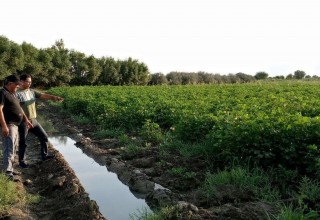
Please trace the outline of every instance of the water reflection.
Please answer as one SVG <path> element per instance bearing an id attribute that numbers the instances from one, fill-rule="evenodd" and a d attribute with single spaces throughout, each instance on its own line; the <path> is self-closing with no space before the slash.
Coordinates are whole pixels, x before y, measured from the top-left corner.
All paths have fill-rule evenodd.
<path id="1" fill-rule="evenodd" d="M 81 183 L 92 200 L 95 200 L 99 206 L 100 212 L 109 220 L 126 220 L 130 219 L 130 214 L 134 213 L 138 213 L 138 210 L 147 210 L 151 212 L 144 199 L 140 199 L 134 196 L 129 189 L 129 187 L 123 184 L 117 177 L 117 175 L 107 170 L 106 166 L 101 166 L 94 161 L 94 160 L 83 153 L 81 149 L 76 147 L 74 140 L 66 136 L 56 136 L 48 138 L 52 144 L 64 157 L 71 167 L 75 172 Z"/>

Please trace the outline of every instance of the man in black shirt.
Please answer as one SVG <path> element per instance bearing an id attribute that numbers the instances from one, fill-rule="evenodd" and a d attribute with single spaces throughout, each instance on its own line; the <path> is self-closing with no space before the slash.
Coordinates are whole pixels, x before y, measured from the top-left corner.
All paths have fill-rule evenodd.
<path id="1" fill-rule="evenodd" d="M 15 150 L 18 145 L 18 138 L 19 140 L 18 131 L 18 126 L 24 119 L 28 127 L 32 127 L 32 125 L 24 113 L 20 105 L 19 100 L 15 97 L 14 93 L 16 92 L 20 85 L 20 81 L 18 77 L 14 75 L 11 75 L 5 78 L 4 87 L 0 89 L 0 123 L 2 128 L 3 144 L 3 168 L 7 176 L 11 179 L 13 179 L 13 165 Z"/>

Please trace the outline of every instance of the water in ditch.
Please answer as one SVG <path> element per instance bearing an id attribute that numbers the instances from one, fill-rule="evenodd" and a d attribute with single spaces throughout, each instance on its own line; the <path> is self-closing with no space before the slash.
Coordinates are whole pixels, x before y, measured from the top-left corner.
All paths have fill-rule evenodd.
<path id="1" fill-rule="evenodd" d="M 109 171 L 106 166 L 101 166 L 88 156 L 79 148 L 75 147 L 75 141 L 67 136 L 52 136 L 48 139 L 52 144 L 64 157 L 76 174 L 91 199 L 96 201 L 99 207 L 100 212 L 109 220 L 126 220 L 131 219 L 131 215 L 135 215 L 143 211 L 151 212 L 151 211 L 144 199 L 138 198 L 130 191 L 129 187 L 125 185 L 118 179 L 116 174 Z"/>

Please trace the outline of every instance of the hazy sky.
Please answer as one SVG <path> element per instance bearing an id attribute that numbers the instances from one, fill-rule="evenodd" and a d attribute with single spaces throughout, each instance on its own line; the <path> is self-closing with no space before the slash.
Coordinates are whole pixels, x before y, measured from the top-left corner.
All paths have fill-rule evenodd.
<path id="1" fill-rule="evenodd" d="M 315 0 L 2 0 L 0 8 L 0 34 L 19 44 L 24 41 L 32 44 L 38 48 L 52 47 L 56 40 L 63 39 L 66 48 L 75 50 L 99 58 L 103 56 L 122 60 L 131 57 L 144 63 L 148 66 L 151 73 L 161 72 L 165 74 L 174 71 L 196 72 L 201 71 L 224 74 L 241 72 L 252 75 L 260 71 L 266 71 L 270 76 L 281 75 L 287 75 L 297 70 L 303 70 L 309 75 L 320 75 L 320 0 Z"/>

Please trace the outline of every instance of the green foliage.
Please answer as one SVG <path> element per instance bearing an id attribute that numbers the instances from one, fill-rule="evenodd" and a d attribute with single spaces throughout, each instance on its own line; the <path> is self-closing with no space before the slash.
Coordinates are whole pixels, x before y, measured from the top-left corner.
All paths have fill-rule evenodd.
<path id="1" fill-rule="evenodd" d="M 305 72 L 300 70 L 296 70 L 294 73 L 294 78 L 297 79 L 301 79 L 305 77 L 306 73 Z"/>
<path id="2" fill-rule="evenodd" d="M 0 77 L 3 78 L 11 74 L 16 72 L 17 70 L 21 70 L 23 67 L 23 52 L 20 46 L 17 44 L 11 41 L 7 38 L 3 36 L 0 36 Z"/>
<path id="3" fill-rule="evenodd" d="M 163 85 L 168 83 L 168 81 L 164 74 L 162 73 L 154 73 L 156 74 L 151 74 L 150 77 L 149 85 Z"/>
<path id="4" fill-rule="evenodd" d="M 124 60 L 119 60 L 115 61 L 113 58 L 107 59 L 106 58 L 98 59 L 93 56 L 87 56 L 82 53 L 67 49 L 62 39 L 57 40 L 50 48 L 39 49 L 28 43 L 24 42 L 20 45 L 13 42 L 4 36 L 0 36 L 0 77 L 2 78 L 13 73 L 25 73 L 32 74 L 34 86 L 45 87 L 51 87 L 65 85 L 113 85 L 147 85 L 149 78 L 149 72 L 148 68 L 145 64 L 131 58 Z"/>
<path id="5" fill-rule="evenodd" d="M 145 151 L 145 147 L 142 146 L 138 144 L 134 143 L 130 143 L 126 145 L 124 149 L 124 157 L 127 157 L 132 158 L 144 152 Z"/>
<path id="6" fill-rule="evenodd" d="M 232 83 L 252 83 L 259 79 L 266 79 L 268 74 L 264 72 L 258 72 L 254 77 L 250 75 L 240 72 L 233 74 L 224 75 L 201 72 L 171 72 L 165 75 L 161 73 L 150 74 L 148 66 L 144 63 L 130 57 L 126 60 L 116 60 L 111 57 L 107 57 L 97 58 L 92 55 L 88 56 L 80 52 L 72 50 L 66 48 L 62 39 L 57 40 L 51 47 L 39 49 L 28 43 L 24 42 L 20 45 L 13 42 L 4 36 L 0 36 L 0 76 L 2 78 L 15 72 L 19 74 L 25 72 L 33 75 L 33 79 L 34 86 L 46 87 L 47 88 L 55 86 L 68 85 L 159 85 L 167 84 L 172 85 L 194 85 Z M 297 70 L 294 74 L 290 74 L 285 78 L 290 79 L 298 79 L 311 78 L 311 76 L 306 76 L 305 71 Z M 277 76 L 272 78 L 279 80 L 284 79 L 284 76 Z M 312 76 L 313 79 L 317 79 L 317 76 Z"/>
<path id="7" fill-rule="evenodd" d="M 216 173 L 208 173 L 202 188 L 208 201 L 214 197 L 221 186 L 230 185 L 241 192 L 247 192 L 256 199 L 277 203 L 282 200 L 286 201 L 290 200 L 300 201 L 300 206 L 295 205 L 292 210 L 284 210 L 283 215 L 299 216 L 301 212 L 305 220 L 319 210 L 318 204 L 319 184 L 314 180 L 320 177 L 320 107 L 320 89 L 319 82 L 296 82 L 268 83 L 260 80 L 259 84 L 200 86 L 128 86 L 62 87 L 51 89 L 49 92 L 65 98 L 63 105 L 66 110 L 78 115 L 84 115 L 94 123 L 101 128 L 101 135 L 108 135 L 109 131 L 116 130 L 122 131 L 117 137 L 124 148 L 126 157 L 137 157 L 145 152 L 151 144 L 158 144 L 160 160 L 156 165 L 165 168 L 169 167 L 166 159 L 173 154 L 180 153 L 186 161 L 194 157 L 206 160 L 207 169 L 213 172 L 219 169 L 224 171 Z M 167 171 L 172 175 L 184 178 L 193 178 L 195 174 L 181 167 L 175 167 Z M 135 137 L 124 135 L 127 133 L 140 136 Z M 238 161 L 237 166 L 233 166 L 234 161 Z M 307 177 L 301 180 L 301 176 Z"/>
<path id="8" fill-rule="evenodd" d="M 39 59 L 39 50 L 31 44 L 29 44 L 25 42 L 23 42 L 22 45 L 21 45 L 24 56 L 24 67 L 22 71 L 22 72 L 30 74 L 33 76 L 33 86 L 37 86 L 37 82 L 42 79 L 38 79 L 37 75 L 41 72 L 42 68 L 42 66 L 38 59 Z"/>
<path id="9" fill-rule="evenodd" d="M 268 73 L 264 72 L 257 72 L 254 77 L 258 80 L 261 80 L 269 78 L 268 77 Z"/>
<path id="10" fill-rule="evenodd" d="M 95 137 L 102 138 L 116 138 L 120 137 L 124 135 L 124 131 L 123 131 L 119 129 L 100 129 L 102 130 L 97 130 L 94 134 Z"/>
<path id="11" fill-rule="evenodd" d="M 0 175 L 0 216 L 9 212 L 12 207 L 25 207 L 30 203 L 35 203 L 39 201 L 39 196 L 34 196 L 27 193 L 22 189 L 18 190 L 14 182 L 10 181 L 5 175 L 1 174 Z"/>
<path id="12" fill-rule="evenodd" d="M 127 135 L 126 134 L 122 134 L 122 135 L 118 137 L 119 141 L 119 143 L 125 145 L 131 143 L 132 143 L 132 139 Z"/>
<path id="13" fill-rule="evenodd" d="M 185 149 L 185 147 L 184 143 L 178 140 L 175 140 L 173 136 L 169 134 L 168 133 L 165 137 L 164 142 L 159 145 L 159 152 L 160 156 L 165 157 L 173 153 L 176 153 L 182 150 L 183 149 Z M 188 155 L 189 156 L 191 154 L 186 153 L 186 155 Z"/>
<path id="14" fill-rule="evenodd" d="M 119 144 L 124 146 L 123 150 L 123 156 L 126 158 L 131 158 L 135 157 L 140 154 L 143 154 L 145 150 L 149 148 L 150 147 L 149 145 L 144 143 L 140 138 L 137 138 L 133 136 L 128 136 L 127 134 L 123 134 L 119 136 L 118 135 Z"/>
<path id="15" fill-rule="evenodd" d="M 149 211 L 145 208 L 141 208 L 143 209 L 137 209 L 137 211 L 131 214 L 130 215 L 130 219 L 135 220 L 156 220 L 156 217 L 154 213 Z"/>
<path id="16" fill-rule="evenodd" d="M 48 75 L 46 76 L 51 84 L 51 86 L 60 86 L 70 82 L 72 78 L 69 72 L 71 68 L 72 63 L 71 65 L 69 54 L 69 50 L 65 47 L 63 40 L 62 39 L 57 41 L 56 41 L 54 45 L 50 48 L 49 47 L 46 51 L 51 57 L 52 67 L 46 70 Z"/>
<path id="17" fill-rule="evenodd" d="M 105 87 L 101 86 L 91 87 L 64 87 L 54 88 L 48 92 L 65 97 L 64 107 L 71 112 L 78 115 L 82 114 L 105 130 L 118 128 L 124 131 L 134 132 L 141 131 L 141 135 L 150 140 L 154 140 L 161 144 L 160 149 L 169 149 L 189 156 L 196 155 L 208 159 L 208 163 L 215 163 L 219 161 L 229 164 L 236 159 L 246 164 L 250 162 L 266 169 L 273 167 L 282 167 L 289 170 L 296 170 L 300 174 L 311 176 L 319 175 L 320 141 L 320 107 L 320 90 L 319 82 L 299 82 L 222 85 L 216 86 L 155 86 L 149 87 L 139 86 Z M 166 134 L 162 143 L 160 133 Z M 167 136 L 171 136 L 172 141 L 166 140 Z"/>
<path id="18" fill-rule="evenodd" d="M 84 125 L 89 124 L 93 121 L 89 120 L 91 119 L 82 114 L 78 114 L 80 115 L 72 115 L 71 118 L 78 123 Z"/>
<path id="19" fill-rule="evenodd" d="M 270 219 L 279 220 L 314 220 L 319 218 L 319 214 L 318 216 L 317 212 L 313 211 L 306 212 L 303 208 L 296 208 L 291 204 L 288 206 L 282 206 L 278 214 L 272 218 Z"/>
<path id="20" fill-rule="evenodd" d="M 147 66 L 143 63 L 139 64 L 138 60 L 135 60 L 131 58 L 127 59 L 129 60 L 120 61 L 120 69 L 121 81 L 121 85 L 147 85 L 147 84 L 149 80 L 149 71 Z"/>
<path id="21" fill-rule="evenodd" d="M 151 120 L 147 120 L 143 125 L 139 133 L 140 136 L 145 140 L 154 144 L 158 144 L 161 143 L 164 139 L 160 126 L 156 123 L 152 122 Z"/>
<path id="22" fill-rule="evenodd" d="M 110 57 L 109 58 L 103 57 L 102 58 L 98 60 L 98 62 L 101 67 L 101 72 L 99 77 L 96 83 L 98 85 L 120 85 L 120 82 L 122 78 L 120 74 L 120 64 L 114 59 Z"/>
<path id="23" fill-rule="evenodd" d="M 183 118 L 179 121 L 175 127 L 175 133 L 179 139 L 186 141 L 195 142 L 201 142 L 208 134 L 212 129 L 214 124 L 217 117 L 211 114 L 207 114 L 199 115 L 195 113 L 191 112 L 184 112 Z"/>
<path id="24" fill-rule="evenodd" d="M 99 76 L 101 72 L 101 68 L 99 64 L 97 59 L 96 59 L 92 56 L 87 57 L 85 54 L 79 52 L 73 51 L 71 51 L 69 55 L 70 57 L 70 62 L 72 63 L 71 68 L 72 80 L 71 78 L 70 84 L 73 85 L 92 85 L 95 83 Z"/>
<path id="25" fill-rule="evenodd" d="M 7 177 L 2 174 L 0 176 L 1 187 L 0 196 L 0 212 L 2 213 L 10 208 L 10 206 L 14 204 L 15 202 L 19 201 L 19 196 L 16 191 L 16 189 L 14 183 L 8 180 Z"/>
<path id="26" fill-rule="evenodd" d="M 199 155 L 203 155 L 205 154 L 206 146 L 204 144 L 194 143 L 181 143 L 179 148 L 177 148 L 180 154 L 181 155 L 186 158 L 198 157 Z M 206 158 L 205 156 L 204 158 Z"/>
<path id="27" fill-rule="evenodd" d="M 149 213 L 145 211 L 138 211 L 138 213 L 134 213 L 130 215 L 130 219 L 135 220 L 163 220 L 176 219 L 180 216 L 177 210 L 173 207 L 170 207 L 166 206 L 168 207 L 163 207 L 159 210 L 154 213 Z"/>
<path id="28" fill-rule="evenodd" d="M 312 208 L 315 210 L 320 210 L 320 182 L 316 180 L 312 180 L 307 177 L 303 177 L 298 187 L 298 197 L 301 204 L 308 205 L 306 206 Z"/>
<path id="29" fill-rule="evenodd" d="M 264 167 L 281 165 L 290 168 L 296 168 L 301 173 L 313 173 L 317 171 L 319 167 L 319 159 L 320 152 L 317 146 L 319 143 L 318 139 L 319 133 L 315 131 L 320 130 L 319 118 L 309 118 L 300 116 L 296 114 L 283 116 L 284 112 L 281 116 L 277 114 L 273 117 L 270 115 L 264 119 L 260 117 L 251 118 L 248 114 L 245 120 L 239 118 L 235 120 L 231 117 L 227 116 L 226 120 L 219 121 L 210 132 L 209 138 L 211 145 L 215 148 L 220 148 L 221 153 L 220 156 L 228 160 L 232 160 L 237 155 L 243 158 L 244 162 L 255 158 L 257 162 Z"/>
<path id="30" fill-rule="evenodd" d="M 290 170 L 280 166 L 275 169 L 273 169 L 269 170 L 270 177 L 272 180 L 274 185 L 278 185 L 277 186 L 279 189 L 284 198 L 292 196 L 292 192 L 296 190 L 296 183 L 300 181 L 300 177 L 297 170 Z"/>
<path id="31" fill-rule="evenodd" d="M 205 181 L 203 187 L 203 191 L 207 198 L 214 197 L 217 192 L 217 187 L 227 185 L 232 185 L 242 190 L 250 191 L 258 198 L 267 201 L 273 202 L 279 199 L 279 191 L 271 186 L 271 180 L 268 175 L 265 174 L 261 169 L 257 168 L 250 170 L 239 167 L 236 167 L 229 170 L 225 170 L 214 174 L 207 173 Z"/>
<path id="32" fill-rule="evenodd" d="M 298 204 L 291 203 L 288 205 L 282 205 L 278 214 L 274 219 L 298 219 L 298 220 L 302 219 L 311 220 L 319 218 L 320 202 L 320 184 L 318 180 L 312 180 L 307 177 L 302 177 L 299 183 L 297 188 L 297 192 L 292 192 L 294 199 L 298 201 Z"/>
<path id="33" fill-rule="evenodd" d="M 187 171 L 187 169 L 183 167 L 174 167 L 169 170 L 168 169 L 168 173 L 174 176 L 177 176 L 182 177 L 186 179 L 191 179 L 195 178 L 196 174 L 195 172 L 191 172 Z"/>

